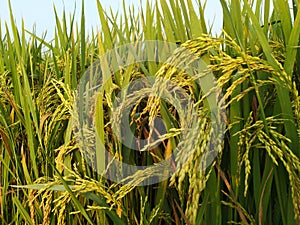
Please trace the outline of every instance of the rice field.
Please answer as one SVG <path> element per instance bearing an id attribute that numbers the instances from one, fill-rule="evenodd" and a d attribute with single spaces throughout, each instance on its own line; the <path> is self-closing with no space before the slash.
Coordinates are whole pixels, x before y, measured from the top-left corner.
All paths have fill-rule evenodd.
<path id="1" fill-rule="evenodd" d="M 4 225 L 13 224 L 80 224 L 155 225 L 172 224 L 176 225 L 223 224 L 260 224 L 287 225 L 300 224 L 300 103 L 300 57 L 299 46 L 300 24 L 299 1 L 293 0 L 292 5 L 286 0 L 227 1 L 221 0 L 224 20 L 222 34 L 215 36 L 204 17 L 205 5 L 202 1 L 195 4 L 190 0 L 169 0 L 147 1 L 144 8 L 127 5 L 124 0 L 122 12 L 104 11 L 101 1 L 97 0 L 100 29 L 86 34 L 84 4 L 83 0 L 80 23 L 76 23 L 73 15 L 58 15 L 54 7 L 53 13 L 56 17 L 55 33 L 51 42 L 24 27 L 26 20 L 19 29 L 14 22 L 14 14 L 10 6 L 11 23 L 0 27 L 0 223 Z"/>

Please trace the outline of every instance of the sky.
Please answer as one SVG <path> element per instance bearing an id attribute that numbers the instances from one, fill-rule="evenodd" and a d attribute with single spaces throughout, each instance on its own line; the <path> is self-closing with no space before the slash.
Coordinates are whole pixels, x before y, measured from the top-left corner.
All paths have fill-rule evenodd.
<path id="1" fill-rule="evenodd" d="M 58 14 L 61 17 L 64 8 L 68 14 L 65 15 L 69 15 L 75 11 L 77 21 L 79 22 L 81 7 L 81 0 L 10 0 L 16 23 L 20 27 L 22 23 L 22 17 L 24 20 L 26 30 L 32 31 L 35 24 L 38 35 L 42 35 L 47 29 L 47 37 L 53 36 L 55 24 L 55 17 L 53 8 L 54 4 Z M 206 8 L 205 17 L 209 25 L 214 24 L 214 33 L 219 31 L 222 25 L 222 12 L 219 0 L 208 0 Z M 99 27 L 100 22 L 98 16 L 96 0 L 86 0 L 85 5 L 86 27 L 88 32 L 93 28 Z M 2 28 L 2 32 L 3 34 L 4 22 L 10 23 L 9 16 L 8 0 L 0 0 L 0 17 Z M 122 0 L 99 0 L 106 11 L 111 7 L 114 12 L 122 10 Z M 125 0 L 125 4 L 128 6 L 133 4 L 136 6 L 145 3 L 145 0 Z"/>

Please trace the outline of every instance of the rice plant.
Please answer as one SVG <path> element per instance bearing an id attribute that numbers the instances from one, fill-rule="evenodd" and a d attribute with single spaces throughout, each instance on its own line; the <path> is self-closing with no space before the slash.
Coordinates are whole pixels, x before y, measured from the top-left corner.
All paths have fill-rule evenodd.
<path id="1" fill-rule="evenodd" d="M 56 17 L 55 34 L 51 42 L 33 32 L 25 29 L 25 21 L 18 30 L 10 5 L 11 23 L 0 28 L 0 206 L 0 224 L 169 224 L 300 224 L 300 156 L 299 147 L 300 129 L 299 66 L 300 58 L 299 47 L 300 23 L 299 2 L 294 0 L 291 6 L 286 0 L 274 0 L 271 8 L 271 1 L 230 1 L 220 0 L 224 17 L 222 34 L 214 37 L 204 18 L 205 4 L 189 0 L 147 1 L 144 9 L 126 5 L 124 0 L 122 13 L 104 11 L 101 2 L 97 0 L 101 31 L 93 30 L 89 35 L 85 31 L 85 14 L 83 1 L 80 23 L 74 23 L 74 15 L 58 15 L 54 7 L 53 12 Z M 127 119 L 134 136 L 129 141 L 118 137 L 122 129 L 113 127 L 121 121 L 121 108 L 132 105 Z M 113 166 L 116 161 L 135 166 L 166 165 L 171 169 L 167 171 L 157 167 L 133 172 L 130 177 L 121 178 L 125 168 Z M 130 56 L 146 53 L 145 58 L 164 58 L 160 62 L 151 60 L 120 65 L 114 63 L 130 61 Z M 89 92 L 98 81 L 92 81 L 95 72 L 101 75 L 102 89 Z M 153 127 L 157 120 L 164 122 L 164 134 L 157 132 Z M 149 184 L 149 178 L 159 176 L 165 178 Z M 187 102 L 194 107 L 186 108 L 179 107 L 182 102 Z M 222 113 L 215 116 L 213 107 L 219 107 Z M 103 56 L 110 53 L 111 61 L 103 61 Z M 138 45 L 154 39 L 153 45 Z M 161 52 L 158 43 L 167 43 Z M 158 96 L 144 95 L 155 90 Z M 147 140 L 146 144 L 134 141 L 135 136 L 138 140 Z M 178 101 L 172 101 L 172 96 L 180 96 Z M 86 148 L 92 150 L 89 155 L 84 154 Z M 85 78 L 92 83 L 81 83 Z M 112 178 L 120 175 L 117 183 Z M 141 52 L 135 52 L 136 48 L 146 50 Z M 131 147 L 125 146 L 128 141 Z M 211 152 L 204 151 L 209 147 Z M 216 79 L 210 79 L 209 74 Z"/>

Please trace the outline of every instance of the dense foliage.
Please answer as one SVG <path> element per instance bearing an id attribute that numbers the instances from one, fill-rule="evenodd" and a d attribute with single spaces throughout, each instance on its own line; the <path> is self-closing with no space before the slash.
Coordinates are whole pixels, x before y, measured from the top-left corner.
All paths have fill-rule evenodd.
<path id="1" fill-rule="evenodd" d="M 220 0 L 223 10 L 224 21 L 222 34 L 213 37 L 203 15 L 205 8 L 199 3 L 194 5 L 191 0 L 161 0 L 154 3 L 147 2 L 145 9 L 124 6 L 123 13 L 108 15 L 97 0 L 101 30 L 87 35 L 85 31 L 85 13 L 82 9 L 81 24 L 75 24 L 73 15 L 68 21 L 65 14 L 60 18 L 54 9 L 56 17 L 56 34 L 50 42 L 23 27 L 17 30 L 11 9 L 11 25 L 0 28 L 0 222 L 4 224 L 164 224 L 224 224 L 230 223 L 251 224 L 300 224 L 300 154 L 299 150 L 300 124 L 300 100 L 298 92 L 300 87 L 300 61 L 299 42 L 300 24 L 299 1 L 294 1 L 291 7 L 286 0 L 273 0 L 274 8 L 269 0 L 261 1 Z M 219 96 L 225 111 L 226 132 L 222 143 L 214 143 L 218 157 L 204 170 L 198 170 L 199 162 L 204 155 L 203 146 L 210 143 L 207 121 L 208 117 L 206 100 L 194 77 L 164 63 L 145 62 L 127 66 L 114 73 L 104 89 L 96 98 L 95 109 L 91 109 L 91 120 L 95 119 L 96 129 L 102 141 L 114 157 L 134 165 L 145 165 L 159 162 L 170 156 L 170 151 L 176 147 L 183 123 L 178 116 L 183 113 L 171 105 L 156 98 L 130 97 L 138 102 L 131 118 L 138 136 L 146 138 L 150 135 L 147 123 L 156 116 L 162 117 L 167 125 L 168 135 L 161 137 L 162 144 L 148 152 L 132 153 L 111 131 L 111 113 L 114 109 L 112 101 L 118 97 L 119 90 L 126 89 L 129 82 L 150 76 L 161 77 L 171 80 L 187 92 L 193 101 L 199 118 L 197 126 L 206 128 L 192 136 L 198 145 L 181 149 L 192 153 L 170 178 L 157 184 L 139 186 L 150 174 L 137 172 L 127 184 L 114 183 L 98 174 L 86 163 L 81 150 L 82 146 L 76 139 L 74 129 L 75 120 L 80 114 L 75 106 L 76 92 L 80 79 L 90 66 L 109 50 L 127 43 L 133 43 L 147 40 L 159 40 L 177 44 L 177 48 L 167 61 L 190 64 L 182 49 L 188 49 L 203 59 L 216 78 L 216 83 L 222 90 L 224 96 Z M 187 139 L 183 146 L 189 146 L 191 140 Z M 104 155 L 97 155 L 97 160 L 103 160 Z M 123 60 L 127 55 L 118 55 Z M 174 157 L 174 161 L 181 159 Z"/>

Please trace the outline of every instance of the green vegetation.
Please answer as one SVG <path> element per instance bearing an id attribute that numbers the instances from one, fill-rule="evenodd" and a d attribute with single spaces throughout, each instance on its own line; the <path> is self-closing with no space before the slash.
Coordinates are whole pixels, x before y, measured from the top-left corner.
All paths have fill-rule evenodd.
<path id="1" fill-rule="evenodd" d="M 250 6 L 247 0 L 221 1 L 224 17 L 223 33 L 218 37 L 213 37 L 203 15 L 205 8 L 202 4 L 194 5 L 191 0 L 160 0 L 154 3 L 148 2 L 143 10 L 125 6 L 121 14 L 106 14 L 98 0 L 98 7 L 101 30 L 85 34 L 85 15 L 82 9 L 81 24 L 75 24 L 72 16 L 69 21 L 65 13 L 61 18 L 56 12 L 56 32 L 53 40 L 48 42 L 23 28 L 17 29 L 14 22 L 0 29 L 0 224 L 6 224 L 154 224 L 262 224 L 285 225 L 300 224 L 300 98 L 298 93 L 300 86 L 300 61 L 299 42 L 300 24 L 299 1 L 293 1 L 293 6 L 289 6 L 286 0 L 274 0 L 274 9 L 269 0 L 257 0 Z M 105 179 L 95 172 L 85 161 L 73 131 L 75 92 L 82 75 L 102 54 L 115 47 L 146 40 L 163 40 L 178 44 L 178 49 L 170 57 L 182 62 L 186 59 L 179 53 L 181 48 L 189 49 L 206 62 L 217 79 L 218 86 L 222 87 L 227 116 L 224 142 L 217 145 L 218 157 L 205 171 L 196 170 L 203 155 L 203 146 L 209 142 L 209 132 L 201 131 L 194 149 L 182 149 L 192 152 L 183 166 L 168 180 L 148 186 L 138 186 L 148 176 L 137 173 L 128 184 L 117 184 Z M 200 119 L 199 126 L 206 127 L 208 117 L 206 101 L 194 78 L 165 64 L 145 62 L 128 66 L 115 73 L 106 85 L 103 93 L 96 96 L 95 118 L 97 131 L 100 139 L 114 156 L 129 163 L 145 165 L 160 161 L 169 156 L 171 149 L 175 149 L 182 124 L 172 105 L 154 98 L 140 99 L 132 118 L 137 127 L 137 134 L 146 137 L 149 133 L 146 125 L 137 123 L 142 119 L 149 120 L 161 115 L 167 125 L 169 136 L 165 143 L 149 152 L 133 154 L 111 131 L 110 113 L 113 109 L 111 102 L 128 83 L 136 79 L 154 75 L 170 79 L 185 90 L 196 104 L 196 109 Z M 10 10 L 12 22 L 14 13 Z M 97 155 L 99 161 L 103 156 Z"/>

